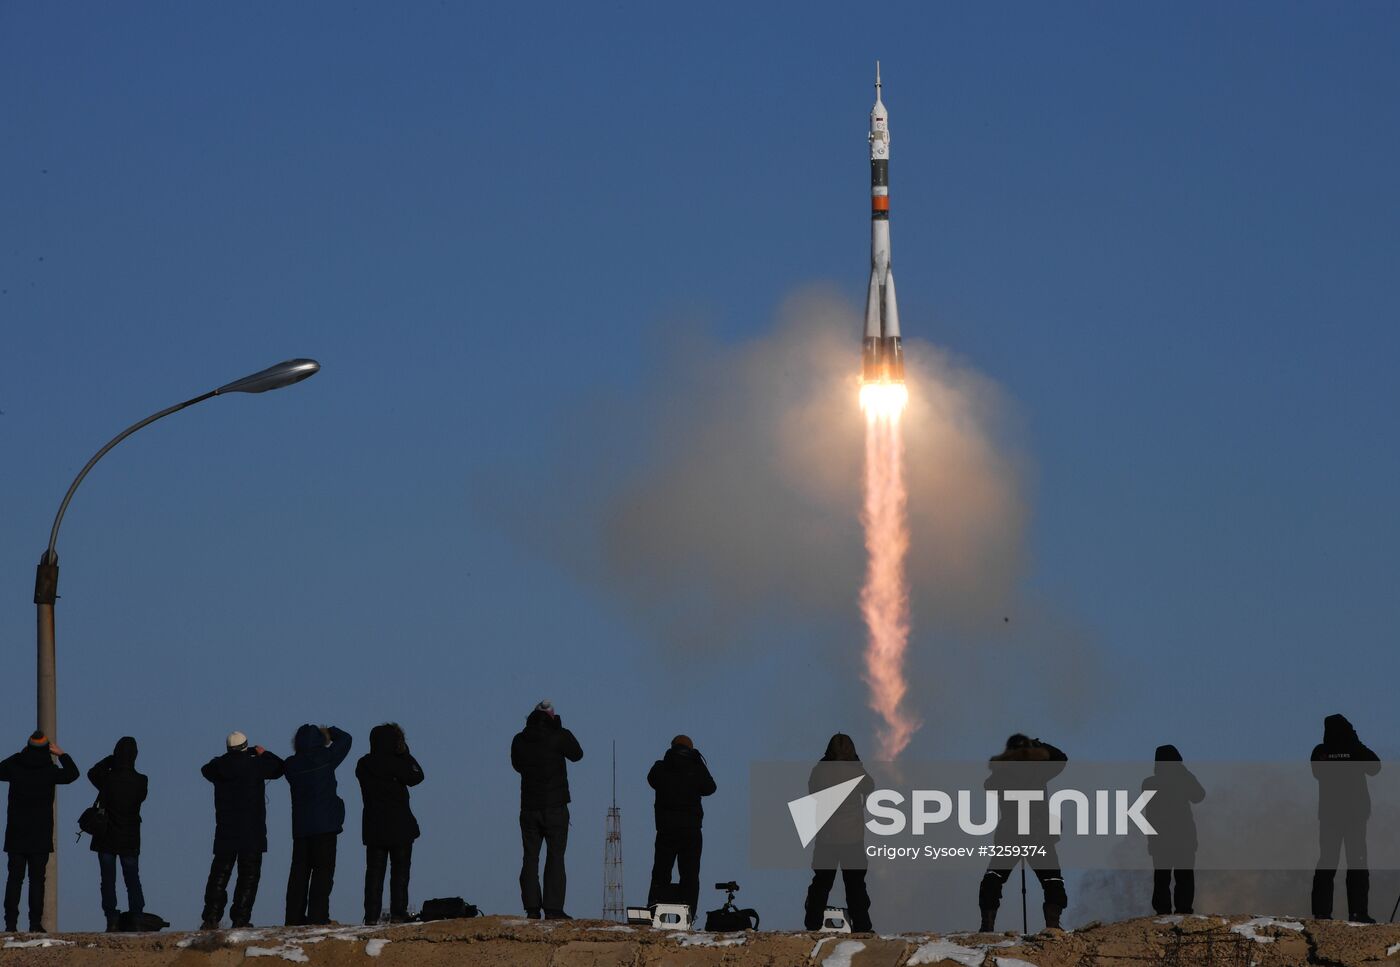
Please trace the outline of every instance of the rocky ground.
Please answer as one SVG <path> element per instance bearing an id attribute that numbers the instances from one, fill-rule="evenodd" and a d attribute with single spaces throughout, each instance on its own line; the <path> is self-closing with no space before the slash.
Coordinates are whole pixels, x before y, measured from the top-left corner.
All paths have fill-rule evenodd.
<path id="1" fill-rule="evenodd" d="M 480 965 L 487 967 L 683 967 L 709 965 L 748 967 L 897 967 L 920 965 L 971 967 L 1129 967 L 1148 964 L 1277 967 L 1281 965 L 1353 965 L 1390 962 L 1400 965 L 1400 925 L 1371 926 L 1269 918 L 1196 916 L 1147 918 L 1025 938 L 1012 934 L 896 935 L 825 935 L 771 932 L 677 934 L 598 921 L 543 923 L 501 916 L 376 928 L 350 927 L 235 930 L 197 933 L 60 935 L 54 937 L 6 936 L 0 944 L 0 965 L 71 965 L 79 967 L 223 967 L 253 961 L 260 967 L 286 962 L 337 967 Z"/>

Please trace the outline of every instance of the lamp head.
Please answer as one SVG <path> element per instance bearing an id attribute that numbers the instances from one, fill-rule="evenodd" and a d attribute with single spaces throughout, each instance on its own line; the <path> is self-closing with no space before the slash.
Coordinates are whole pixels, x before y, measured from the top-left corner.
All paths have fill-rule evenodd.
<path id="1" fill-rule="evenodd" d="M 214 391 L 214 395 L 238 392 L 245 393 L 260 393 L 285 387 L 301 381 L 315 374 L 320 368 L 320 364 L 314 360 L 303 358 L 298 358 L 285 361 L 222 386 Z"/>

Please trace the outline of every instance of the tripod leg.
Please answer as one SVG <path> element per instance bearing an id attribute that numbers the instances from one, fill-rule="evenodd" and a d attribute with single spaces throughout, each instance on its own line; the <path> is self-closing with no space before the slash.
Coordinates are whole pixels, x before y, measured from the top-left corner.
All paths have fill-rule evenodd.
<path id="1" fill-rule="evenodd" d="M 1021 889 L 1023 913 L 1023 934 L 1028 934 L 1027 897 L 1026 874 L 1026 864 L 1023 862 L 1021 866 Z"/>

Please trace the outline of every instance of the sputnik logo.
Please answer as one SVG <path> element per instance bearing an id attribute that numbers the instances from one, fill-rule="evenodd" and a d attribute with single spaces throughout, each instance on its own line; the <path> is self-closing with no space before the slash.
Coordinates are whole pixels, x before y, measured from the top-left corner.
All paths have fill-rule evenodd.
<path id="1" fill-rule="evenodd" d="M 807 847 L 860 783 L 866 778 L 863 774 L 836 785 L 788 802 L 787 805 L 802 846 Z"/>

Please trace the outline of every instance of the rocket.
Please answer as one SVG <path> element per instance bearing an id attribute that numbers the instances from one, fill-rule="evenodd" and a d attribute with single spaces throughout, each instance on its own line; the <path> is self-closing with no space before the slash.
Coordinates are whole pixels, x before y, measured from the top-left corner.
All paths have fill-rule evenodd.
<path id="1" fill-rule="evenodd" d="M 881 99 L 880 68 L 877 60 L 875 88 L 876 98 L 870 116 L 869 139 L 871 182 L 871 271 L 866 305 L 863 347 L 863 383 L 902 383 L 904 379 L 903 360 L 894 281 L 891 269 L 889 219 L 889 180 L 888 175 L 890 138 L 887 111 Z"/>

